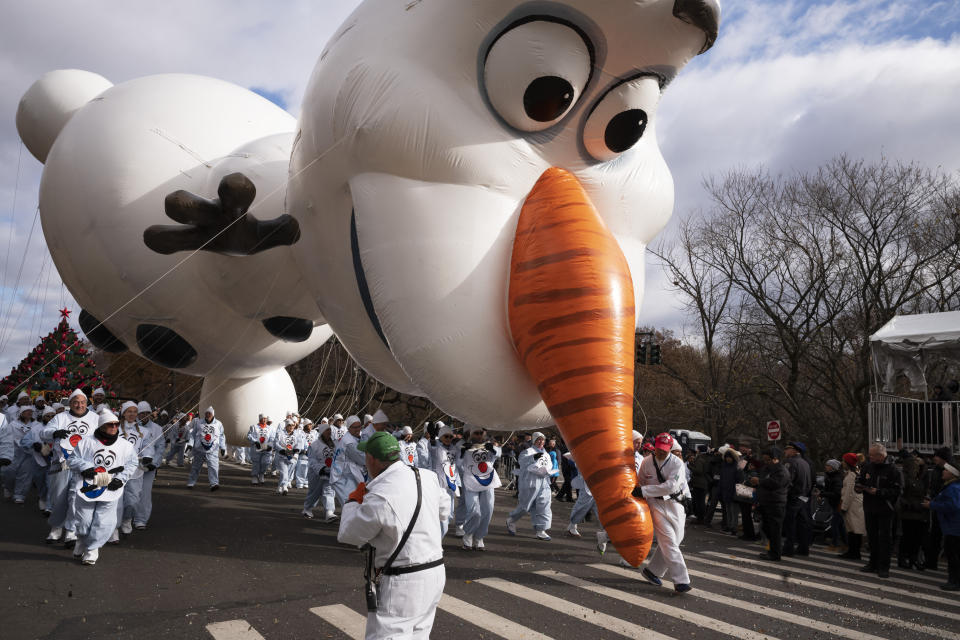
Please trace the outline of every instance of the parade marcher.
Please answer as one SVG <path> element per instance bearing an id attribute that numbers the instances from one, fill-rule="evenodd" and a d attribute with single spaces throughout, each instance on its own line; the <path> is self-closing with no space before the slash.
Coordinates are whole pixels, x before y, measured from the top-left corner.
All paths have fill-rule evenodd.
<path id="1" fill-rule="evenodd" d="M 336 413 L 331 420 L 331 436 L 335 444 L 338 443 L 345 433 L 347 433 L 347 428 L 344 423 L 345 423 L 344 417 L 340 413 Z"/>
<path id="2" fill-rule="evenodd" d="M 221 457 L 226 454 L 225 444 L 225 435 L 222 423 L 216 419 L 213 406 L 206 408 L 203 419 L 199 417 L 193 420 L 188 438 L 187 453 L 193 453 L 193 460 L 187 485 L 187 489 L 193 489 L 205 462 L 207 466 L 208 480 L 211 492 L 219 489 L 219 462 L 218 453 Z"/>
<path id="3" fill-rule="evenodd" d="M 87 408 L 87 396 L 78 388 L 69 397 L 69 411 L 58 414 L 45 426 L 43 438 L 54 443 L 47 477 L 48 498 L 51 514 L 47 521 L 51 529 L 46 541 L 49 545 L 56 542 L 63 536 L 64 544 L 69 547 L 75 543 L 75 508 L 76 490 L 80 482 L 80 476 L 69 469 L 68 460 L 83 437 L 93 434 L 99 425 L 99 416 Z"/>
<path id="4" fill-rule="evenodd" d="M 276 435 L 276 431 L 269 416 L 261 413 L 258 417 L 258 423 L 250 427 L 247 438 L 251 445 L 251 485 L 262 485 L 274 455 L 273 448 L 273 442 Z"/>
<path id="5" fill-rule="evenodd" d="M 889 578 L 889 567 L 892 542 L 892 527 L 896 503 L 901 493 L 900 475 L 893 462 L 887 455 L 885 446 L 876 442 L 869 448 L 869 462 L 864 464 L 854 488 L 858 492 L 863 494 L 863 505 L 865 521 L 870 550 L 870 560 L 860 571 L 864 572 L 876 572 L 879 578 Z"/>
<path id="6" fill-rule="evenodd" d="M 142 472 L 141 487 L 139 499 L 133 503 L 132 522 L 133 528 L 139 530 L 145 530 L 152 512 L 152 490 L 156 476 L 158 464 L 162 455 L 164 438 L 163 428 L 152 420 L 153 413 L 148 402 L 142 401 L 138 403 L 138 418 L 143 434 L 143 440 L 139 453 Z M 124 522 L 128 519 L 130 515 L 125 514 Z"/>
<path id="7" fill-rule="evenodd" d="M 501 480 L 494 467 L 501 454 L 500 447 L 489 441 L 484 441 L 485 429 L 474 427 L 471 431 L 471 439 L 467 441 L 468 446 L 462 447 L 458 463 L 462 485 L 460 502 L 465 513 L 463 524 L 462 548 L 483 551 L 485 547 L 483 540 L 487 535 L 495 504 L 495 489 L 501 486 Z"/>
<path id="8" fill-rule="evenodd" d="M 18 420 L 20 407 L 27 405 L 31 405 L 29 393 L 21 390 L 14 404 L 6 408 L 5 412 L 7 420 L 11 424 Z"/>
<path id="9" fill-rule="evenodd" d="M 43 433 L 46 424 L 53 415 L 53 411 L 48 408 L 38 408 L 35 403 L 35 413 L 49 412 L 47 420 L 41 421 L 34 420 L 30 425 L 30 430 L 21 438 L 20 448 L 28 454 L 21 467 L 18 476 L 18 485 L 25 481 L 23 495 L 25 496 L 31 485 L 37 488 L 38 496 L 38 504 L 40 511 L 49 516 L 47 501 L 47 474 L 52 452 L 52 439 L 43 439 Z"/>
<path id="10" fill-rule="evenodd" d="M 363 425 L 359 439 L 361 442 L 369 439 L 376 430 L 374 427 L 374 415 L 366 414 L 363 420 Z"/>
<path id="11" fill-rule="evenodd" d="M 413 432 L 411 426 L 405 426 L 398 431 L 398 441 L 401 448 L 401 460 L 409 466 L 413 466 L 420 467 L 418 456 L 419 444 L 413 441 Z"/>
<path id="12" fill-rule="evenodd" d="M 182 467 L 184 463 L 184 453 L 190 429 L 189 418 L 187 414 L 180 413 L 173 418 L 176 423 L 168 432 L 168 436 L 170 443 L 170 449 L 163 462 L 168 466 L 173 465 Z M 176 463 L 170 462 L 176 457 Z"/>
<path id="13" fill-rule="evenodd" d="M 38 470 L 45 475 L 45 466 L 41 468 L 33 454 L 40 452 L 34 450 L 33 443 L 37 445 L 42 451 L 42 446 L 39 442 L 35 443 L 29 440 L 29 435 L 34 426 L 42 426 L 34 420 L 35 408 L 28 402 L 18 406 L 17 418 L 12 424 L 16 447 L 16 451 L 13 464 L 9 467 L 7 485 L 12 491 L 15 504 L 24 504 L 27 493 L 38 478 Z"/>
<path id="14" fill-rule="evenodd" d="M 277 430 L 273 443 L 273 447 L 278 458 L 277 463 L 279 474 L 277 489 L 277 493 L 281 495 L 287 495 L 293 481 L 295 472 L 296 458 L 303 448 L 303 433 L 296 430 L 296 421 L 292 418 L 287 418 L 281 428 Z"/>
<path id="15" fill-rule="evenodd" d="M 309 485 L 308 477 L 309 463 L 308 457 L 310 445 L 316 441 L 318 435 L 312 420 L 306 418 L 302 420 L 301 435 L 301 449 L 296 458 L 295 475 L 295 486 L 299 489 L 306 489 Z"/>
<path id="16" fill-rule="evenodd" d="M 52 407 L 57 415 L 66 411 L 66 407 L 60 402 L 57 402 L 52 405 Z"/>
<path id="17" fill-rule="evenodd" d="M 939 587 L 944 591 L 960 591 L 960 469 L 948 462 L 944 462 L 942 475 L 943 483 L 941 488 L 936 497 L 924 503 L 938 518 L 943 538 L 943 545 L 948 567 L 948 578 L 946 583 Z"/>
<path id="18" fill-rule="evenodd" d="M 658 544 L 649 562 L 642 572 L 647 581 L 658 586 L 662 584 L 661 578 L 666 575 L 674 584 L 675 591 L 682 593 L 690 591 L 690 580 L 679 546 L 684 536 L 685 512 L 683 507 L 685 479 L 685 468 L 682 460 L 671 454 L 674 439 L 667 433 L 661 433 L 655 439 L 653 455 L 644 458 L 639 471 L 639 487 L 649 506 Z"/>
<path id="19" fill-rule="evenodd" d="M 417 467 L 423 469 L 432 470 L 431 457 L 430 455 L 431 439 L 437 437 L 438 429 L 429 422 L 425 422 L 421 436 L 417 441 Z"/>
<path id="20" fill-rule="evenodd" d="M 308 518 L 314 518 L 313 510 L 319 503 L 323 510 L 324 523 L 329 523 L 336 520 L 335 509 L 335 494 L 330 479 L 330 472 L 333 462 L 333 458 L 336 446 L 331 436 L 331 427 L 328 423 L 322 422 L 318 429 L 319 435 L 308 449 L 308 459 L 309 463 L 308 476 L 309 490 L 303 506 L 302 515 Z"/>
<path id="21" fill-rule="evenodd" d="M 122 500 L 118 501 L 118 514 L 119 532 L 128 535 L 132 532 L 132 522 L 134 509 L 139 502 L 142 489 L 143 467 L 141 460 L 143 450 L 147 443 L 144 430 L 138 420 L 138 407 L 136 403 L 128 401 L 121 406 L 120 421 L 120 437 L 128 441 L 133 448 L 138 460 L 138 465 L 126 480 Z M 110 542 L 117 542 L 120 538 L 114 537 Z"/>
<path id="22" fill-rule="evenodd" d="M 460 478 L 457 469 L 457 461 L 459 457 L 459 449 L 454 443 L 454 437 L 453 430 L 448 426 L 438 421 L 438 437 L 431 444 L 430 453 L 431 467 L 438 479 L 439 486 L 446 492 L 451 517 L 454 517 L 454 508 L 457 498 L 460 494 Z M 441 522 L 442 537 L 446 535 L 449 527 L 449 522 Z"/>
<path id="23" fill-rule="evenodd" d="M 552 497 L 549 480 L 552 469 L 551 459 L 544 449 L 546 441 L 545 436 L 538 431 L 532 434 L 533 445 L 519 455 L 518 464 L 519 475 L 518 480 L 519 491 L 518 505 L 507 517 L 506 524 L 509 535 L 516 535 L 516 523 L 524 514 L 530 514 L 536 538 L 547 541 L 551 539 L 547 531 L 551 528 L 552 518 L 551 501 Z"/>
<path id="24" fill-rule="evenodd" d="M 352 414 L 344 421 L 347 431 L 336 444 L 331 470 L 331 482 L 337 498 L 342 506 L 346 504 L 350 493 L 354 491 L 358 484 L 366 480 L 365 456 L 357 448 L 358 440 L 362 426 L 359 418 Z"/>
<path id="25" fill-rule="evenodd" d="M 837 557 L 861 561 L 861 554 L 862 538 L 866 533 L 863 506 L 863 495 L 855 491 L 856 479 L 859 473 L 859 461 L 857 455 L 853 453 L 845 453 L 842 457 L 844 474 L 841 492 L 840 510 L 843 515 L 847 538 L 847 551 Z"/>
<path id="26" fill-rule="evenodd" d="M 94 390 L 91 398 L 92 402 L 93 411 L 98 414 L 104 410 L 109 410 L 110 408 L 105 402 L 106 395 L 104 389 L 98 388 Z"/>
<path id="27" fill-rule="evenodd" d="M 760 510 L 762 531 L 768 540 L 769 550 L 760 554 L 761 559 L 780 561 L 782 553 L 782 530 L 789 486 L 791 482 L 789 472 L 781 462 L 783 453 L 778 447 L 772 446 L 765 451 L 763 457 L 764 465 L 760 470 L 758 476 L 752 480 L 757 489 L 758 510 Z"/>
<path id="28" fill-rule="evenodd" d="M 358 446 L 365 454 L 370 482 L 358 486 L 343 509 L 338 539 L 341 543 L 372 547 L 376 592 L 368 604 L 376 607 L 367 614 L 366 636 L 368 640 L 390 638 L 429 639 L 435 613 L 445 585 L 440 523 L 449 520 L 447 504 L 440 487 L 415 467 L 399 464 L 399 444 L 388 433 L 377 433 Z"/>
<path id="29" fill-rule="evenodd" d="M 104 411 L 99 417 L 99 424 L 92 436 L 82 438 L 67 461 L 70 469 L 81 476 L 82 481 L 77 488 L 77 497 L 75 502 L 77 542 L 74 551 L 74 557 L 80 558 L 84 565 L 94 565 L 97 561 L 100 549 L 116 531 L 118 509 L 115 502 L 122 500 L 124 483 L 139 465 L 136 453 L 128 441 L 119 436 L 119 419 L 109 411 Z"/>
<path id="30" fill-rule="evenodd" d="M 571 512 L 569 524 L 565 535 L 572 537 L 582 537 L 577 526 L 586 519 L 587 514 L 592 511 L 595 517 L 599 520 L 598 513 L 595 500 L 583 477 L 579 472 L 571 453 L 567 452 L 564 456 L 570 466 L 571 481 L 571 489 L 577 490 L 577 498 Z M 604 551 L 606 547 L 606 541 L 604 541 Z"/>
<path id="31" fill-rule="evenodd" d="M 465 424 L 464 429 L 465 437 L 460 441 L 457 467 L 457 471 L 460 482 L 460 495 L 454 513 L 455 528 L 454 535 L 461 538 L 465 535 L 464 525 L 467 519 L 468 515 L 467 507 L 464 498 L 464 472 L 463 465 L 465 452 L 475 445 L 483 445 L 486 440 L 486 430 L 481 427 L 469 427 Z"/>

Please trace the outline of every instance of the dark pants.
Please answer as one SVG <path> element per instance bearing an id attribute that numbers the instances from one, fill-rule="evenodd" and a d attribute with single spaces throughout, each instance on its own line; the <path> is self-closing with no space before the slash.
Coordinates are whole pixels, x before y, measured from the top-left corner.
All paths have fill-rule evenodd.
<path id="1" fill-rule="evenodd" d="M 557 493 L 556 498 L 558 501 L 562 501 L 565 497 L 567 501 L 572 501 L 571 472 L 568 466 L 563 471 L 563 476 L 564 480 L 563 485 L 559 492 Z"/>
<path id="2" fill-rule="evenodd" d="M 763 531 L 769 541 L 770 547 L 769 554 L 771 558 L 780 559 L 782 552 L 782 531 L 785 513 L 785 505 L 760 505 L 759 509 L 761 513 Z"/>
<path id="3" fill-rule="evenodd" d="M 889 571 L 892 540 L 892 533 L 893 513 L 873 513 L 865 512 L 865 520 L 867 535 L 870 546 L 870 558 L 868 564 L 879 571 Z"/>
<path id="4" fill-rule="evenodd" d="M 752 514 L 752 503 L 743 501 L 738 501 L 743 528 L 743 537 L 747 539 L 756 538 L 757 534 L 754 528 L 754 524 Z"/>
<path id="5" fill-rule="evenodd" d="M 830 527 L 828 534 L 833 546 L 838 546 L 846 541 L 847 536 L 845 524 L 843 516 L 838 507 L 834 507 Z"/>
<path id="6" fill-rule="evenodd" d="M 808 555 L 812 528 L 808 506 L 808 503 L 797 498 L 789 498 L 785 511 L 783 534 L 786 539 L 783 551 L 785 555 L 793 555 L 795 550 L 801 555 Z"/>
<path id="7" fill-rule="evenodd" d="M 898 563 L 903 565 L 916 563 L 927 525 L 926 520 L 917 520 L 901 519 L 902 534 L 900 539 L 898 553 Z"/>
<path id="8" fill-rule="evenodd" d="M 704 516 L 704 521 L 706 525 L 710 525 L 712 521 L 718 503 L 722 504 L 720 500 L 720 495 L 719 484 L 714 484 L 709 490 L 709 495 Z"/>
<path id="9" fill-rule="evenodd" d="M 934 514 L 930 522 L 929 527 L 924 546 L 925 567 L 929 569 L 936 570 L 938 566 L 938 560 L 940 555 L 942 535 L 938 519 Z"/>
<path id="10" fill-rule="evenodd" d="M 706 497 L 706 489 L 704 488 L 691 487 L 692 503 L 693 514 L 696 518 L 698 522 L 702 524 L 704 520 L 705 505 Z"/>
<path id="11" fill-rule="evenodd" d="M 960 536 L 943 535 L 943 545 L 948 567 L 948 583 L 954 585 L 960 586 Z"/>

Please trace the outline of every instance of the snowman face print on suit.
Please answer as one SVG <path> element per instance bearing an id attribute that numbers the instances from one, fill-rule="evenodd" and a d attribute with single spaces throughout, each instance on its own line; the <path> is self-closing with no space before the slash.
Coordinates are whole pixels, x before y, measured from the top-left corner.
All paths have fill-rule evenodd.
<path id="1" fill-rule="evenodd" d="M 484 448 L 475 448 L 467 453 L 469 460 L 466 466 L 468 470 L 480 485 L 485 487 L 490 485 L 493 479 L 495 473 L 492 460 L 496 455 Z"/>
<path id="2" fill-rule="evenodd" d="M 69 458 L 73 451 L 79 444 L 83 437 L 86 436 L 90 429 L 89 425 L 85 422 L 78 419 L 70 422 L 65 428 L 68 434 L 67 437 L 60 441 L 60 446 L 65 458 Z"/>
<path id="3" fill-rule="evenodd" d="M 215 425 L 206 423 L 205 422 L 201 424 L 201 431 L 202 437 L 201 444 L 206 449 L 211 449 L 214 443 L 213 440 L 217 430 Z"/>
<path id="4" fill-rule="evenodd" d="M 116 455 L 111 449 L 100 449 L 95 453 L 93 461 L 96 473 L 106 472 L 111 469 L 116 461 Z M 88 498 L 96 498 L 103 494 L 107 489 L 106 487 L 96 487 L 90 484 L 84 479 L 81 490 Z"/>

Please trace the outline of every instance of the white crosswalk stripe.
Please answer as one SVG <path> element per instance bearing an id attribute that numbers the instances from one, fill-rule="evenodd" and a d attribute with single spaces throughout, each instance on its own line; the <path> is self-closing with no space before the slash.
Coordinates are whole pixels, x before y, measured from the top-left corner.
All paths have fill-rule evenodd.
<path id="1" fill-rule="evenodd" d="M 823 579 L 843 582 L 848 585 L 881 590 L 888 594 L 895 594 L 903 596 L 922 599 L 927 602 L 934 602 L 954 607 L 960 607 L 960 601 L 953 599 L 892 587 L 889 579 L 883 580 L 877 578 L 875 582 L 869 582 L 814 570 L 797 567 L 795 561 L 792 565 L 788 564 L 790 571 Z M 726 553 L 714 552 L 703 552 L 708 555 L 730 557 L 732 553 L 742 554 L 735 556 L 738 561 L 766 566 L 770 565 L 767 561 L 745 558 L 741 555 L 748 552 L 739 550 L 731 550 Z M 871 574 L 862 574 L 857 570 L 852 570 L 841 567 L 823 567 L 827 569 L 854 573 L 860 576 L 867 577 Z M 785 560 L 795 560 L 789 558 Z"/>
<path id="2" fill-rule="evenodd" d="M 744 639 L 761 640 L 777 640 L 772 635 L 754 632 L 748 629 L 730 624 L 721 620 L 664 604 L 662 601 L 653 600 L 577 578 L 560 572 L 550 570 L 535 572 L 539 575 L 546 576 L 564 583 L 614 599 L 651 610 L 657 613 L 677 618 L 686 622 L 691 622 L 703 628 L 712 629 L 721 633 Z M 636 577 L 637 573 L 633 570 L 620 569 L 625 576 Z M 592 565 L 596 568 L 607 569 L 607 565 Z M 855 640 L 869 640 L 868 636 Z"/>
<path id="3" fill-rule="evenodd" d="M 756 584 L 735 580 L 730 578 L 688 568 L 688 574 L 693 577 L 742 589 L 748 593 L 757 593 L 776 598 L 865 619 L 869 621 L 933 635 L 951 640 L 960 640 L 960 635 L 944 629 L 922 625 L 896 618 L 789 593 L 785 591 L 766 588 Z M 873 638 L 874 636 L 840 627 L 836 627 L 798 616 L 792 616 L 800 619 L 803 625 L 844 637 L 860 637 Z M 750 603 L 742 599 L 730 598 L 709 592 L 699 586 L 688 594 L 726 605 L 742 608 Z M 638 579 L 635 571 L 611 565 L 594 564 L 587 566 L 615 574 Z M 773 612 L 753 611 L 789 622 L 780 609 L 772 609 Z M 749 572 L 751 576 L 768 578 L 778 580 L 779 576 L 758 572 Z"/>
<path id="4" fill-rule="evenodd" d="M 647 640 L 672 640 L 667 636 L 646 628 L 568 601 L 543 592 L 519 585 L 497 578 L 485 578 L 475 582 L 483 585 L 551 609 L 558 613 L 576 618 L 615 633 L 632 638 L 643 638 Z"/>
<path id="5" fill-rule="evenodd" d="M 243 619 L 213 623 L 206 626 L 207 630 L 215 640 L 264 640 L 263 636 L 254 629 Z"/>
<path id="6" fill-rule="evenodd" d="M 487 610 L 445 594 L 441 598 L 438 608 L 467 621 L 471 620 L 478 621 L 482 620 L 484 630 L 510 640 L 552 640 L 550 637 L 492 613 Z"/>
<path id="7" fill-rule="evenodd" d="M 363 640 L 365 634 L 366 622 L 367 617 L 342 604 L 333 605 L 311 608 L 310 612 L 318 616 L 342 632 L 353 640 Z"/>
<path id="8" fill-rule="evenodd" d="M 735 564 L 741 559 L 734 559 L 720 554 L 727 562 L 713 560 L 694 555 L 686 558 L 692 562 L 705 564 L 748 574 L 756 577 L 760 577 L 800 586 L 834 593 L 883 605 L 887 607 L 894 606 L 905 608 L 914 611 L 953 619 L 957 619 L 956 614 L 926 607 L 912 603 L 905 603 L 892 600 L 890 598 L 820 583 L 791 576 L 768 573 L 745 567 Z"/>
<path id="9" fill-rule="evenodd" d="M 890 569 L 891 575 L 903 576 L 908 578 L 912 581 L 929 583 L 937 587 L 946 581 L 946 576 L 941 573 L 936 571 L 922 572 L 912 571 L 898 568 L 895 566 Z M 837 556 L 831 553 L 811 548 L 810 551 L 812 557 L 819 557 L 836 560 Z M 866 555 L 861 562 L 866 563 L 867 559 Z"/>

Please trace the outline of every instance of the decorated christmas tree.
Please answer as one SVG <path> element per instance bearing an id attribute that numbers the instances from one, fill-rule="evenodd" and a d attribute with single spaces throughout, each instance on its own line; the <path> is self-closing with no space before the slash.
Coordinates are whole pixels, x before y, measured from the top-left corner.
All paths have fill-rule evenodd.
<path id="1" fill-rule="evenodd" d="M 95 364 L 89 344 L 79 339 L 76 333 L 67 323 L 71 310 L 65 308 L 60 311 L 61 318 L 55 329 L 42 338 L 40 342 L 0 383 L 0 392 L 11 397 L 21 391 L 70 391 L 76 388 L 84 389 L 89 395 L 95 388 L 102 387 L 109 397 L 113 397 L 110 386 Z"/>

